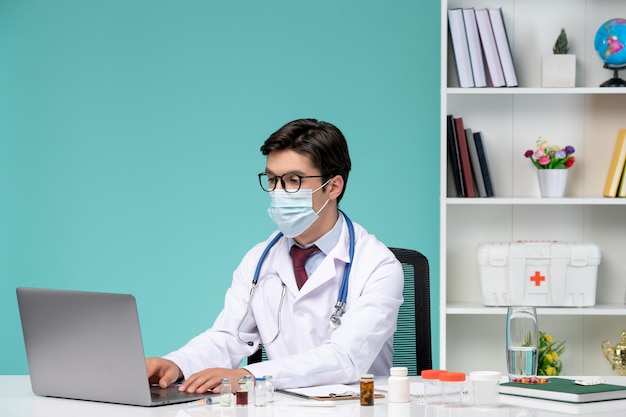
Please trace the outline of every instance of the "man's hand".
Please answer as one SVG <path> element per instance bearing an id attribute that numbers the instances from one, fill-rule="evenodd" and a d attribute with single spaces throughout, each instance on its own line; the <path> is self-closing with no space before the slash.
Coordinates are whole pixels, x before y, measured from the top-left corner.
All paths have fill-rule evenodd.
<path id="1" fill-rule="evenodd" d="M 188 392 L 189 393 L 204 393 L 211 389 L 217 393 L 221 392 L 220 391 L 221 378 L 230 378 L 231 382 L 232 390 L 235 391 L 237 386 L 237 379 L 252 374 L 244 368 L 233 369 L 223 368 L 208 368 L 204 370 L 193 374 L 180 385 L 179 390 Z"/>
<path id="2" fill-rule="evenodd" d="M 149 358 L 145 359 L 148 378 L 151 384 L 158 384 L 161 388 L 165 388 L 173 383 L 183 376 L 182 372 L 178 366 L 172 361 L 161 358 Z"/>

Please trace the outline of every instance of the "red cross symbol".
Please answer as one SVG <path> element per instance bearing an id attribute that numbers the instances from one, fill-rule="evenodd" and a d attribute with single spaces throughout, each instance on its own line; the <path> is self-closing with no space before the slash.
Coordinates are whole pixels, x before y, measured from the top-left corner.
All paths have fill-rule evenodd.
<path id="1" fill-rule="evenodd" d="M 535 283 L 535 286 L 540 286 L 542 281 L 545 281 L 545 276 L 541 275 L 539 271 L 535 271 L 535 274 L 529 278 L 529 279 Z"/>

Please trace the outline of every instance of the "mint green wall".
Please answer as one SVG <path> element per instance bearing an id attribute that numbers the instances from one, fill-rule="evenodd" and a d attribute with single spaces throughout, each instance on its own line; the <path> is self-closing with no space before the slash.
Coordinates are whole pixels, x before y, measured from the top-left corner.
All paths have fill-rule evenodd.
<path id="1" fill-rule="evenodd" d="M 17 285 L 131 293 L 137 297 L 146 355 L 159 355 L 171 351 L 211 324 L 222 305 L 222 298 L 233 271 L 246 250 L 274 230 L 267 213 L 268 198 L 257 186 L 256 174 L 265 166 L 259 147 L 266 137 L 285 122 L 302 117 L 316 117 L 336 124 L 347 136 L 354 164 L 342 208 L 388 245 L 413 248 L 423 251 L 431 261 L 435 355 L 437 364 L 438 311 L 439 2 L 338 0 L 295 1 L 127 0 L 5 0 L 0 3 L 0 324 L 0 374 L 28 373 L 15 295 Z"/>

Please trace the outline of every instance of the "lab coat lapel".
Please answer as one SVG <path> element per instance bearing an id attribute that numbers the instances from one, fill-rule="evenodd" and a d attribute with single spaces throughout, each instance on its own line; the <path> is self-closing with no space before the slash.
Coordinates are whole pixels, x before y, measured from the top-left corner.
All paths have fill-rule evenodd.
<path id="1" fill-rule="evenodd" d="M 344 222 L 341 235 L 338 243 L 331 251 L 308 279 L 307 282 L 300 291 L 300 295 L 303 296 L 329 281 L 334 279 L 338 275 L 337 270 L 337 264 L 341 268 L 340 271 L 342 275 L 339 279 L 343 278 L 343 268 L 341 266 L 349 261 L 349 238 L 347 230 L 347 227 Z"/>

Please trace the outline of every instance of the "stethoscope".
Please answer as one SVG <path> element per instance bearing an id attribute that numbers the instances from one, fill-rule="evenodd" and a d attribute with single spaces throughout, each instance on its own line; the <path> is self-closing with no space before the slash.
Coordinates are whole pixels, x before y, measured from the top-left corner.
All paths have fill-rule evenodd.
<path id="1" fill-rule="evenodd" d="M 354 229 L 353 224 L 346 214 L 343 211 L 339 210 L 345 219 L 349 234 L 349 261 L 345 267 L 337 301 L 335 305 L 334 310 L 330 317 L 330 324 L 331 328 L 336 329 L 341 326 L 341 318 L 344 314 L 348 291 L 348 284 L 351 267 L 353 262 L 355 245 Z M 240 336 L 240 329 L 245 319 L 249 314 L 252 298 L 256 288 L 260 275 L 261 268 L 271 248 L 279 241 L 283 235 L 280 231 L 269 243 L 262 253 L 254 273 L 246 311 L 241 319 L 237 328 L 237 337 L 239 341 L 250 346 L 255 344 L 251 341 L 244 341 Z M 277 332 L 273 339 L 268 343 L 260 344 L 259 347 L 271 345 L 279 336 L 281 329 L 281 313 L 283 301 L 286 293 L 286 285 L 282 283 L 281 295 L 277 315 Z"/>

